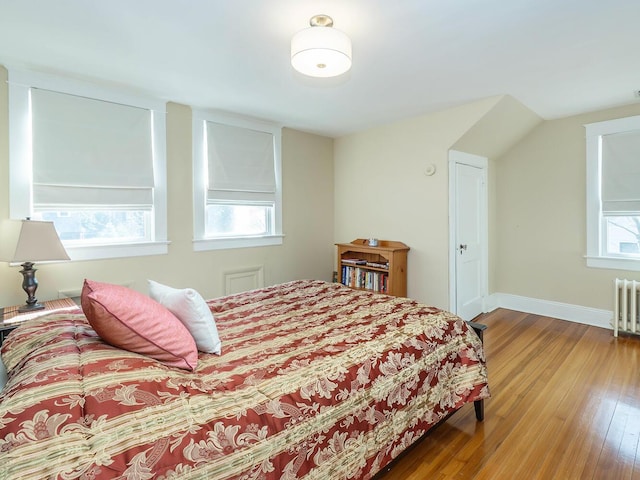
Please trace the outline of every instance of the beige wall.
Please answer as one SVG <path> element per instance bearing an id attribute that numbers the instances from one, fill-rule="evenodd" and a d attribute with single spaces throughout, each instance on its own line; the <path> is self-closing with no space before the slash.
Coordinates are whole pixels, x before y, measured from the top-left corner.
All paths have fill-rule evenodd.
<path id="1" fill-rule="evenodd" d="M 145 293 L 147 277 L 176 286 L 193 286 L 207 298 L 223 294 L 223 271 L 263 265 L 266 285 L 299 278 L 330 279 L 335 266 L 335 243 L 370 237 L 402 241 L 409 245 L 408 295 L 431 305 L 448 308 L 448 150 L 453 148 L 489 157 L 490 240 L 489 293 L 505 293 L 602 309 L 612 309 L 612 279 L 617 276 L 640 280 L 640 273 L 587 268 L 585 264 L 585 153 L 583 124 L 640 114 L 640 106 L 636 105 L 557 120 L 542 122 L 509 97 L 497 97 L 334 139 L 283 129 L 283 205 L 285 238 L 283 246 L 206 252 L 192 252 L 191 183 L 191 109 L 186 106 L 168 103 L 167 136 L 170 254 L 160 256 L 40 265 L 38 298 L 56 298 L 59 290 L 77 290 L 84 278 L 128 284 Z M 8 218 L 8 128 L 6 70 L 0 68 L 0 222 Z M 22 303 L 25 297 L 18 268 L 0 262 L 0 306 Z M 429 163 L 437 167 L 436 175 L 427 176 L 422 172 Z M 531 127 L 533 131 L 520 141 L 512 142 Z M 0 248 L 4 239 L 0 229 Z M 515 128 L 516 116 L 521 123 Z"/>
<path id="2" fill-rule="evenodd" d="M 168 236 L 171 244 L 167 255 L 96 261 L 72 262 L 40 265 L 38 272 L 39 288 L 36 296 L 41 300 L 57 298 L 59 291 L 80 289 L 84 278 L 117 283 L 130 283 L 132 288 L 147 293 L 146 280 L 153 279 L 177 287 L 194 287 L 206 298 L 218 296 L 223 293 L 223 272 L 244 267 L 263 266 L 266 285 L 302 278 L 330 280 L 333 267 L 333 139 L 312 135 L 284 128 L 282 143 L 283 193 L 283 216 L 284 244 L 280 246 L 201 252 L 193 252 L 191 241 L 193 235 L 191 206 L 192 202 L 191 171 L 191 110 L 187 106 L 169 103 L 167 107 L 168 223 Z M 8 115 L 6 70 L 0 67 L 0 223 L 8 218 L 8 168 Z M 22 304 L 27 296 L 21 289 L 20 267 L 0 262 L 0 305 Z M 5 241 L 0 230 L 0 242 Z"/>
<path id="3" fill-rule="evenodd" d="M 423 302 L 447 309 L 449 304 L 448 279 L 448 152 L 450 147 L 498 102 L 500 98 L 492 98 L 440 112 L 411 119 L 339 138 L 335 140 L 335 242 L 348 242 L 358 238 L 374 237 L 405 242 L 411 249 L 408 256 L 408 296 Z M 435 164 L 437 171 L 432 177 L 423 174 L 427 164 Z"/>
<path id="4" fill-rule="evenodd" d="M 495 219 L 494 230 L 493 291 L 607 310 L 613 310 L 613 280 L 616 276 L 640 280 L 640 272 L 620 271 L 586 267 L 586 164 L 584 124 L 640 114 L 640 105 L 634 105 L 556 120 L 543 122 L 528 136 L 495 162 Z"/>
<path id="5" fill-rule="evenodd" d="M 495 292 L 495 265 L 499 258 L 499 253 L 496 249 L 496 227 L 498 223 L 496 215 L 496 158 L 498 158 L 528 135 L 534 128 L 542 122 L 541 118 L 511 96 L 503 96 L 494 107 L 455 143 L 453 149 L 487 157 L 489 161 L 487 182 L 488 186 L 488 292 Z"/>
<path id="6" fill-rule="evenodd" d="M 635 105 L 545 122 L 509 97 L 482 101 L 339 138 L 335 142 L 335 188 L 336 194 L 335 241 L 344 242 L 359 238 L 375 237 L 402 241 L 411 247 L 408 265 L 408 295 L 429 304 L 448 309 L 448 198 L 447 155 L 450 148 L 489 157 L 489 293 L 502 293 L 611 311 L 613 299 L 612 281 L 616 277 L 640 280 L 640 273 L 586 267 L 586 189 L 584 124 L 609 119 L 640 114 L 640 106 Z M 437 172 L 432 178 L 422 174 L 427 163 L 436 164 Z"/>

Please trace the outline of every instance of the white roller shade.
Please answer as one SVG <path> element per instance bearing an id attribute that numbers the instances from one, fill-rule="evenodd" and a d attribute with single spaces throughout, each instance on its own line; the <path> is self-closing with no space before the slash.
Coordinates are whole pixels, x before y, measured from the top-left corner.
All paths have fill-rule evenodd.
<path id="1" fill-rule="evenodd" d="M 220 124 L 206 121 L 207 139 L 208 183 L 208 200 L 228 198 L 230 192 L 251 192 L 256 200 L 273 200 L 276 190 L 274 159 L 274 139 L 271 133 Z"/>
<path id="2" fill-rule="evenodd" d="M 602 135 L 601 151 L 602 165 L 602 210 L 604 215 L 640 215 L 640 131 L 635 131 L 606 135 Z"/>
<path id="3" fill-rule="evenodd" d="M 124 188 L 102 187 L 80 187 L 41 185 L 34 185 L 34 204 L 40 209 L 62 209 L 79 205 L 87 207 L 97 207 L 101 208 L 112 207 L 123 209 L 150 210 L 153 205 L 153 190 L 149 188 Z"/>
<path id="4" fill-rule="evenodd" d="M 152 140 L 152 114 L 151 110 L 40 89 L 31 88 L 32 111 L 33 179 L 34 206 L 39 207 L 57 205 L 98 205 L 151 207 L 154 186 Z"/>

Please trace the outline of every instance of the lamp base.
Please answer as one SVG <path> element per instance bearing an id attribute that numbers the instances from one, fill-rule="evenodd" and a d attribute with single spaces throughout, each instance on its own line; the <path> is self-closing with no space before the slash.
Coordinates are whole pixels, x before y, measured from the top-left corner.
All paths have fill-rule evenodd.
<path id="1" fill-rule="evenodd" d="M 35 293 L 38 287 L 38 283 L 35 276 L 37 269 L 33 268 L 33 262 L 25 262 L 20 265 L 24 268 L 20 272 L 23 276 L 22 289 L 29 295 L 25 304 L 17 310 L 21 313 L 34 311 L 44 309 L 44 305 L 38 303 Z"/>
<path id="2" fill-rule="evenodd" d="M 44 309 L 45 308 L 44 304 L 36 303 L 31 305 L 27 304 L 24 305 L 18 309 L 18 312 L 22 313 L 40 310 Z"/>

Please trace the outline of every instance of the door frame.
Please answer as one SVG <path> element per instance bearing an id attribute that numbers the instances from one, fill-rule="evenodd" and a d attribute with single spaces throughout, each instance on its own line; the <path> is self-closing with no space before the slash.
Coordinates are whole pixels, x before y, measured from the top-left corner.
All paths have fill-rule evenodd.
<path id="1" fill-rule="evenodd" d="M 488 158 L 455 150 L 449 150 L 448 162 L 449 170 L 449 310 L 457 315 L 457 272 L 456 268 L 457 250 L 457 240 L 456 236 L 457 228 L 457 197 L 456 164 L 463 164 L 481 169 L 484 185 L 481 208 L 480 235 L 481 240 L 480 255 L 480 261 L 482 270 L 480 290 L 482 297 L 482 311 L 487 313 L 488 287 L 488 170 Z"/>

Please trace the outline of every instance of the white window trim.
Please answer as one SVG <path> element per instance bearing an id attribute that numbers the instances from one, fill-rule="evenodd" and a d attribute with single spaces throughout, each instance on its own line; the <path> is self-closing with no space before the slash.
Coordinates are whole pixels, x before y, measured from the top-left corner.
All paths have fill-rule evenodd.
<path id="1" fill-rule="evenodd" d="M 207 111 L 199 110 L 194 110 L 192 118 L 193 166 L 193 212 L 194 234 L 193 247 L 194 251 L 200 251 L 280 245 L 283 243 L 282 222 L 282 180 L 281 157 L 281 127 L 270 123 Z M 274 213 L 274 231 L 271 235 L 205 238 L 205 212 L 207 189 L 207 177 L 201 173 L 205 171 L 207 159 L 204 148 L 205 130 L 206 121 L 271 133 L 274 138 L 274 151 L 276 186 Z"/>
<path id="2" fill-rule="evenodd" d="M 634 116 L 584 125 L 586 132 L 586 167 L 587 189 L 586 208 L 587 238 L 587 255 L 585 256 L 588 267 L 623 270 L 640 271 L 640 260 L 627 257 L 624 258 L 604 255 L 602 243 L 602 230 L 603 226 L 601 210 L 601 137 L 605 135 L 640 130 L 640 116 Z"/>
<path id="3" fill-rule="evenodd" d="M 16 220 L 24 219 L 32 214 L 32 164 L 29 92 L 32 87 L 44 89 L 147 109 L 152 112 L 153 134 L 154 180 L 154 216 L 153 221 L 154 241 L 126 244 L 65 247 L 72 260 L 89 260 L 163 254 L 168 254 L 167 224 L 166 124 L 166 106 L 165 102 L 87 83 L 78 80 L 23 70 L 9 69 L 9 82 L 10 170 L 9 174 L 10 188 L 10 218 Z"/>

